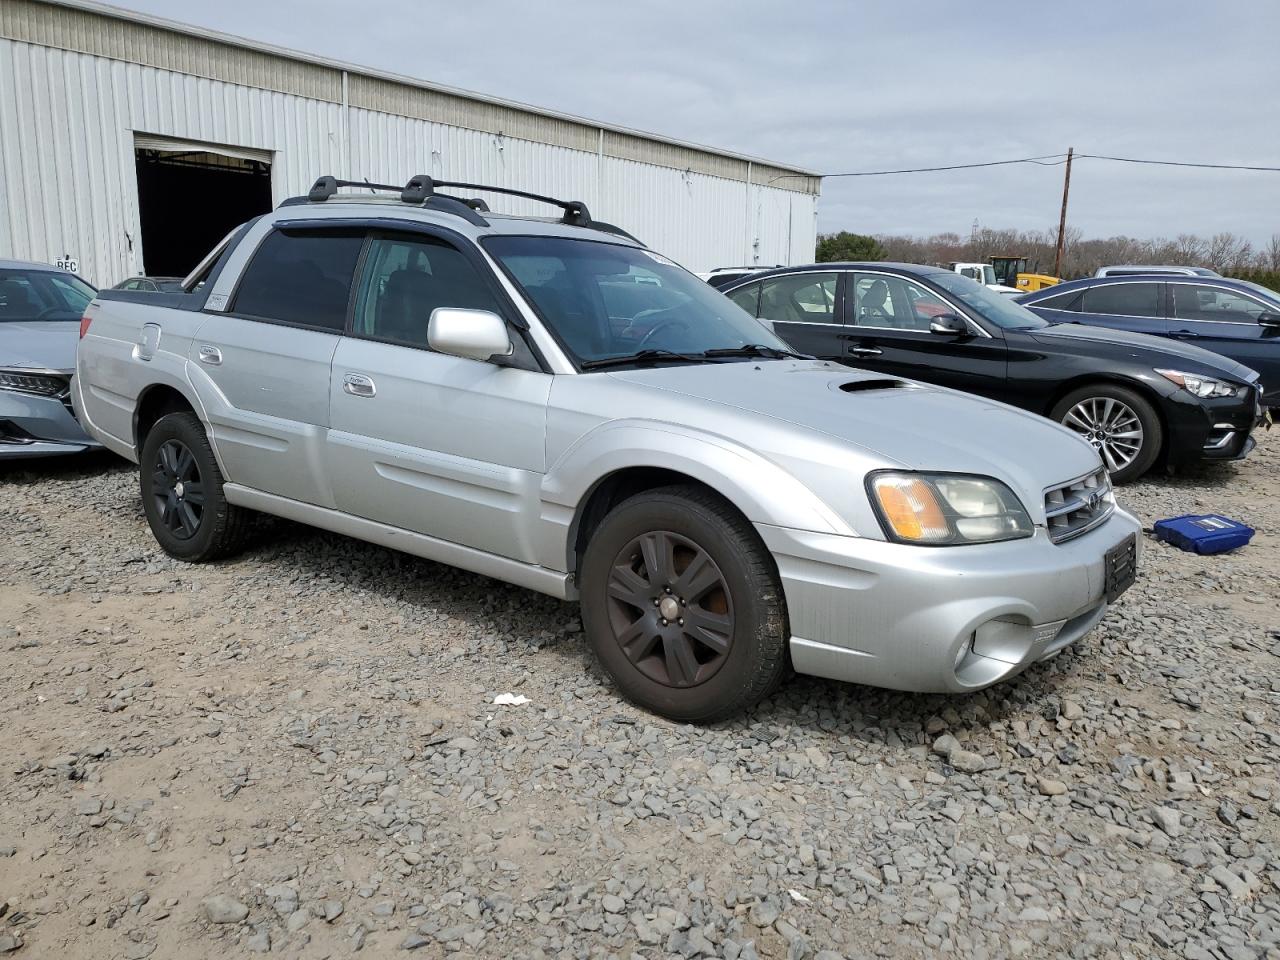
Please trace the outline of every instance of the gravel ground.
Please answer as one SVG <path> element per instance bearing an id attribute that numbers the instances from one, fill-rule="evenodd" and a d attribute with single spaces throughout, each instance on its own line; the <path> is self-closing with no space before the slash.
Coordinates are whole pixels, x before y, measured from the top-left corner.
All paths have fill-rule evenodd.
<path id="1" fill-rule="evenodd" d="M 1255 543 L 1234 555 L 1201 559 L 1149 541 L 1139 582 L 1086 641 L 1016 680 L 971 697 L 911 696 L 799 677 L 747 717 L 707 729 L 670 724 L 621 703 L 586 654 L 575 607 L 448 568 L 282 522 L 269 522 L 246 555 L 214 566 L 185 566 L 160 553 L 142 520 L 134 469 L 110 458 L 0 470 L 0 954 L 37 957 L 227 957 L 267 951 L 305 957 L 383 956 L 586 957 L 1089 957 L 1280 958 L 1280 436 L 1271 433 L 1248 462 L 1157 478 L 1122 491 L 1142 520 L 1211 508 L 1257 526 Z M 494 705 L 501 692 L 527 696 L 528 704 Z"/>

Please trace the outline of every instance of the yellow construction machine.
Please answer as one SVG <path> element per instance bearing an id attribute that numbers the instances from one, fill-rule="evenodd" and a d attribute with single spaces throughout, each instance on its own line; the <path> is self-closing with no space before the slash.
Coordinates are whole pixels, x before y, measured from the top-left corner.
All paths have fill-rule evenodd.
<path id="1" fill-rule="evenodd" d="M 1061 278 L 1035 272 L 1034 265 L 1029 270 L 1029 258 L 1024 256 L 991 256 L 989 261 L 994 271 L 997 283 L 1010 287 L 1014 287 L 1021 292 L 1033 292 L 1062 282 Z"/>

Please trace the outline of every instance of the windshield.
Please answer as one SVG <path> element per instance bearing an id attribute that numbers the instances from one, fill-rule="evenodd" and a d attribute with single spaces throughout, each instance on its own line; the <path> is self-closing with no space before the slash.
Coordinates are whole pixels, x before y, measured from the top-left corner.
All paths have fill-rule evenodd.
<path id="1" fill-rule="evenodd" d="M 50 270 L 11 269 L 0 269 L 0 322 L 37 321 L 78 321 L 95 295 L 93 288 L 70 273 Z"/>
<path id="2" fill-rule="evenodd" d="M 1251 281 L 1241 281 L 1244 285 L 1257 293 L 1267 300 L 1271 304 L 1280 306 L 1280 293 L 1272 289 Z"/>
<path id="3" fill-rule="evenodd" d="M 654 350 L 694 355 L 707 351 L 738 348 L 752 344 L 779 350 L 789 349 L 768 328 L 707 284 L 665 258 L 646 250 L 602 242 L 549 237 L 489 237 L 483 241 L 486 250 L 500 262 L 578 364 Z"/>
<path id="4" fill-rule="evenodd" d="M 1049 325 L 1046 321 L 1006 296 L 991 290 L 972 280 L 954 273 L 939 272 L 926 277 L 931 281 L 959 299 L 967 306 L 983 318 L 1003 329 L 1016 330 L 1041 329 Z"/>

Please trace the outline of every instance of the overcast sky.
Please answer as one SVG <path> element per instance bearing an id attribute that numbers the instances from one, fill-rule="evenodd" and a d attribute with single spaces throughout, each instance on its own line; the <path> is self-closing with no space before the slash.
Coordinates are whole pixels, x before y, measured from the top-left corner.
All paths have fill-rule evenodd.
<path id="1" fill-rule="evenodd" d="M 1280 166 L 1280 3 L 1269 0 L 967 4 L 929 0 L 768 3 L 677 0 L 461 0 L 304 0 L 116 0 L 123 6 L 263 41 L 828 173 L 951 164 L 1060 153 L 1067 150 L 1144 158 Z M 1280 173 L 1189 170 L 1083 160 L 1074 165 L 1069 221 L 1089 236 L 1237 232 L 1260 245 L 1280 229 Z M 826 180 L 819 206 L 819 229 L 878 233 L 968 232 L 975 218 L 987 227 L 1056 228 L 1063 168 L 1022 165 L 972 171 Z"/>

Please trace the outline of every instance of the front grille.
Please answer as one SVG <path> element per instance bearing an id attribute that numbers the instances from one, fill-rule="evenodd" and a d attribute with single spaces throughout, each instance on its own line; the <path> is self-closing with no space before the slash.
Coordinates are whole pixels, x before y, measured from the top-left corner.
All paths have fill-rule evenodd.
<path id="1" fill-rule="evenodd" d="M 1100 469 L 1089 475 L 1048 490 L 1045 495 L 1045 509 L 1047 529 L 1051 540 L 1055 543 L 1061 543 L 1083 534 L 1105 521 L 1115 509 L 1115 502 L 1109 477 L 1105 469 Z"/>

